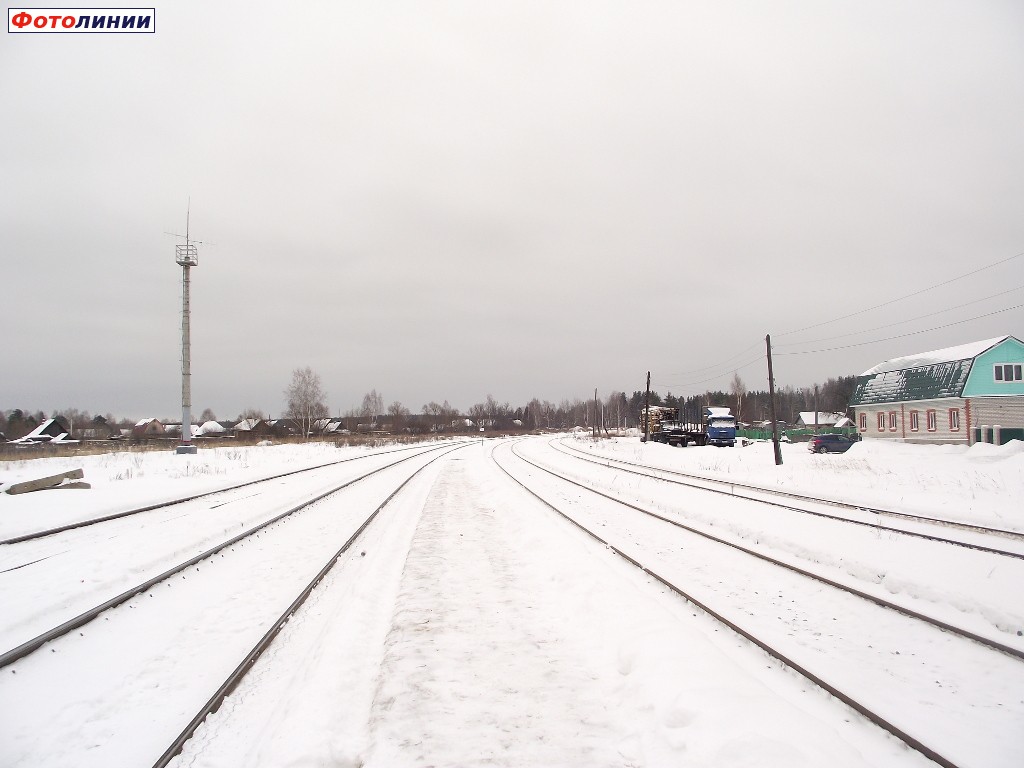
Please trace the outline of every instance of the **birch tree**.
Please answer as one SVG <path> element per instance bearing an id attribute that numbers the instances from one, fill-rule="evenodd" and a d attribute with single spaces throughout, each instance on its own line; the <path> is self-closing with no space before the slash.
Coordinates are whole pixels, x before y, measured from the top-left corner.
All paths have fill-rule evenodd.
<path id="1" fill-rule="evenodd" d="M 286 388 L 285 393 L 287 404 L 287 416 L 297 421 L 304 437 L 308 438 L 314 420 L 327 416 L 328 410 L 326 403 L 327 395 L 322 388 L 320 376 L 307 367 L 293 371 L 291 384 Z"/>

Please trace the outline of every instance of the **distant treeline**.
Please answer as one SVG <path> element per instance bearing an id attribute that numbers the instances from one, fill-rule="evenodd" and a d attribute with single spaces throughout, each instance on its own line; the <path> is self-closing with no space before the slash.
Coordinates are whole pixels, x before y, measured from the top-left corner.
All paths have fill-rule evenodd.
<path id="1" fill-rule="evenodd" d="M 373 421 L 390 424 L 393 428 L 406 430 L 426 424 L 449 427 L 455 421 L 468 420 L 475 426 L 504 430 L 567 429 L 577 426 L 589 428 L 595 424 L 611 429 L 618 427 L 627 428 L 638 426 L 646 392 L 639 390 L 629 395 L 617 391 L 597 400 L 581 398 L 562 400 L 558 403 L 534 398 L 524 405 L 514 406 L 507 402 L 499 402 L 490 395 L 464 412 L 449 405 L 447 400 L 440 404 L 433 401 L 422 406 L 421 415 L 413 416 L 412 412 L 397 402 L 383 409 L 383 398 L 376 398 Z M 730 407 L 740 422 L 753 423 L 769 419 L 769 397 L 767 391 L 747 391 L 738 376 L 734 378 L 729 392 L 716 390 L 683 397 L 651 391 L 650 404 L 682 408 L 683 412 L 697 414 L 706 405 Z M 138 419 L 118 418 L 111 414 L 95 415 L 72 408 L 54 411 L 49 416 L 43 411 L 0 410 L 0 432 L 9 440 L 25 436 L 48 418 L 56 418 L 66 430 L 79 435 L 132 428 Z M 855 382 L 855 375 L 828 379 L 818 390 L 816 404 L 814 387 L 783 387 L 776 391 L 777 419 L 794 424 L 800 411 L 812 411 L 846 413 Z M 249 408 L 241 411 L 234 421 L 246 418 L 265 418 L 260 410 Z M 199 423 L 218 420 L 211 409 L 205 409 L 198 418 Z"/>

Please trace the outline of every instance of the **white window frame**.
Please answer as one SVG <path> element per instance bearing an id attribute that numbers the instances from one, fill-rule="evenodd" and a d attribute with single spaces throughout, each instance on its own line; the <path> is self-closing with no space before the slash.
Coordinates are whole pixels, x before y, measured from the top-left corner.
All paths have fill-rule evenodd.
<path id="1" fill-rule="evenodd" d="M 859 431 L 863 432 L 867 432 L 867 417 L 866 413 L 861 413 L 858 420 L 859 422 Z"/>
<path id="2" fill-rule="evenodd" d="M 915 410 L 911 410 L 909 413 L 910 430 L 913 432 L 919 432 L 919 411 Z"/>
<path id="3" fill-rule="evenodd" d="M 897 411 L 889 411 L 888 415 L 889 431 L 894 432 L 898 429 Z"/>
<path id="4" fill-rule="evenodd" d="M 877 427 L 879 432 L 885 432 L 886 414 L 884 411 L 881 411 L 877 413 Z"/>
<path id="5" fill-rule="evenodd" d="M 949 431 L 954 432 L 960 430 L 960 412 L 958 408 L 950 408 L 948 411 L 948 415 Z"/>
<path id="6" fill-rule="evenodd" d="M 937 432 L 937 411 L 934 409 L 928 409 L 926 412 L 927 432 Z"/>
<path id="7" fill-rule="evenodd" d="M 1001 363 L 993 365 L 993 382 L 1000 384 L 1009 384 L 1024 381 L 1024 371 L 1021 363 Z"/>

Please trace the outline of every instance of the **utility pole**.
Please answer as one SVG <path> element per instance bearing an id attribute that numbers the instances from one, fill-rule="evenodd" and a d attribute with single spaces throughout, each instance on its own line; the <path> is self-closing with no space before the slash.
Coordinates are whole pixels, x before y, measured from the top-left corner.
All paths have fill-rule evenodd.
<path id="1" fill-rule="evenodd" d="M 599 426 L 598 422 L 599 418 L 598 393 L 598 389 L 596 387 L 594 393 L 594 405 L 595 409 L 594 413 L 593 438 L 596 442 L 599 436 Z"/>
<path id="2" fill-rule="evenodd" d="M 650 399 L 650 371 L 647 372 L 645 402 L 645 410 L 644 419 L 645 423 L 644 428 L 644 434 L 642 440 L 645 444 L 649 440 L 650 434 L 649 403 Z"/>
<path id="3" fill-rule="evenodd" d="M 814 417 L 814 430 L 817 435 L 819 428 L 819 419 L 818 390 L 818 386 L 816 383 L 814 386 L 814 408 L 815 412 Z"/>
<path id="4" fill-rule="evenodd" d="M 772 433 L 775 462 L 776 465 L 783 465 L 779 440 L 777 416 L 776 417 L 775 395 L 770 334 L 765 337 L 766 339 L 770 402 L 770 415 L 772 422 Z"/>

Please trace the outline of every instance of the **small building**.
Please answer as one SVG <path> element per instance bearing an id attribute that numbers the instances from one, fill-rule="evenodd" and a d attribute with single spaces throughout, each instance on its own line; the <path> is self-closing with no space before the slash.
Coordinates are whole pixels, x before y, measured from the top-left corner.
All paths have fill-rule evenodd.
<path id="1" fill-rule="evenodd" d="M 807 427 L 832 428 L 838 426 L 840 421 L 846 418 L 844 414 L 827 412 L 800 412 L 797 421 L 797 427 Z"/>
<path id="2" fill-rule="evenodd" d="M 20 438 L 10 441 L 14 443 L 35 443 L 64 441 L 68 436 L 67 430 L 54 418 L 46 419 L 27 434 Z"/>
<path id="3" fill-rule="evenodd" d="M 228 429 L 220 422 L 213 420 L 208 420 L 194 430 L 193 435 L 196 437 L 222 437 L 228 435 Z"/>
<path id="4" fill-rule="evenodd" d="M 956 443 L 969 445 L 978 442 L 1005 443 L 1012 439 L 1024 439 L 1024 342 L 1008 335 L 953 347 L 888 360 L 866 371 L 857 378 L 851 405 L 854 411 L 858 432 L 865 438 L 895 439 L 915 443 Z"/>
<path id="5" fill-rule="evenodd" d="M 130 437 L 134 439 L 142 439 L 165 436 L 165 427 L 157 418 L 146 418 L 138 421 L 131 430 Z"/>
<path id="6" fill-rule="evenodd" d="M 272 425 L 263 419 L 253 418 L 248 418 L 240 420 L 233 428 L 235 437 L 240 438 L 258 439 L 268 437 L 273 435 L 273 429 Z"/>

